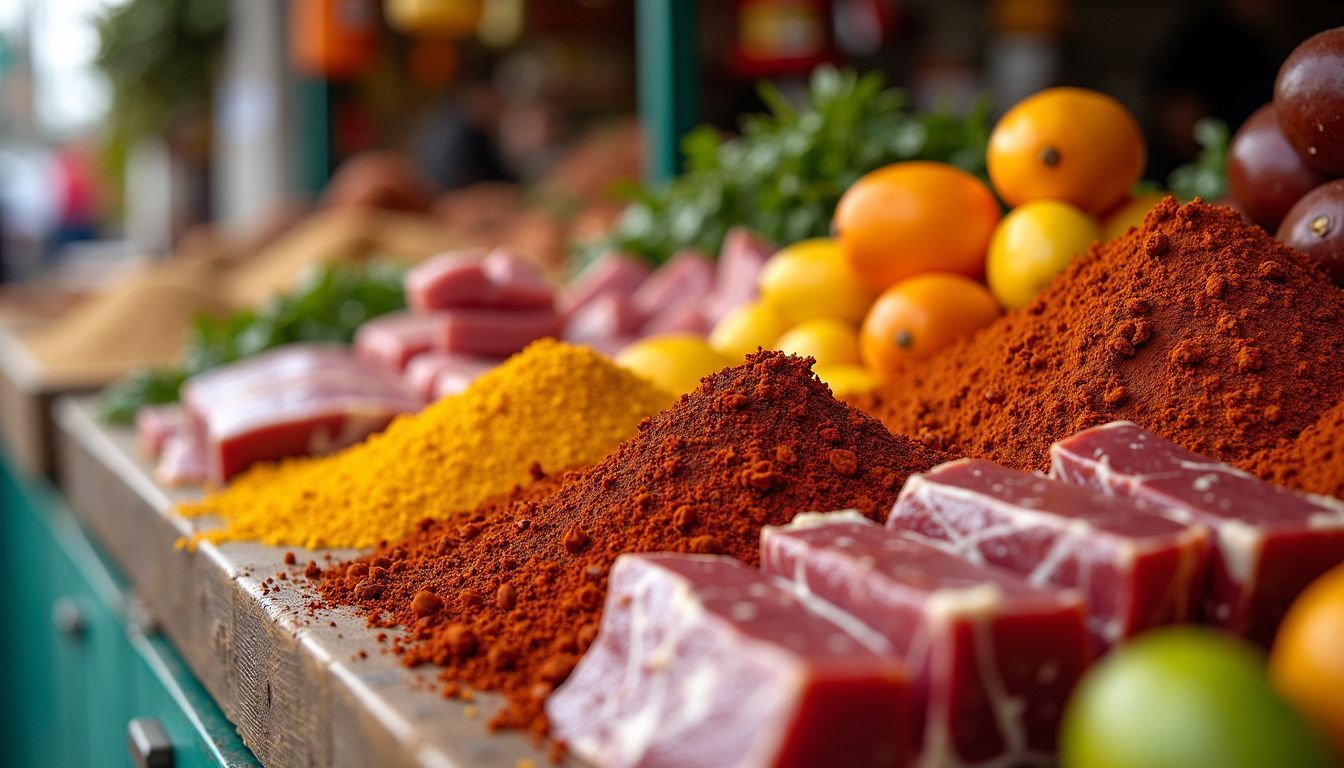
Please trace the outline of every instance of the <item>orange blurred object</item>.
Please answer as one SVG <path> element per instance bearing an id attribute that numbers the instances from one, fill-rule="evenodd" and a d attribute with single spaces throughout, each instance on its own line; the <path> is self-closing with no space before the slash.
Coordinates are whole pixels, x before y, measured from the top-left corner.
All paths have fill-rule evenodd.
<path id="1" fill-rule="evenodd" d="M 987 156 L 989 176 L 1000 197 L 1012 207 L 1040 199 L 1052 199 L 1070 203 L 1088 213 L 1103 213 L 1124 199 L 1142 175 L 1146 161 L 1146 147 L 1138 123 L 1125 107 L 1106 94 L 1079 88 L 1051 88 L 1038 93 L 1018 103 L 1001 118 L 991 133 Z"/>
<path id="2" fill-rule="evenodd" d="M 860 331 L 860 349 L 863 362 L 881 377 L 889 377 L 913 361 L 925 359 L 957 341 L 992 323 L 1002 313 L 999 304 L 982 284 L 961 275 L 946 273 L 930 273 L 907 279 L 887 289 L 871 307 Z"/>
<path id="3" fill-rule="evenodd" d="M 418 39 L 412 45 L 408 53 L 407 63 L 412 81 L 424 88 L 431 89 L 442 88 L 452 84 L 456 79 L 460 71 L 460 57 L 456 44 L 448 41 L 432 39 Z"/>
<path id="4" fill-rule="evenodd" d="M 377 52 L 379 24 L 377 0 L 290 0 L 290 15 L 289 36 L 291 60 L 295 68 L 305 74 L 336 79 L 350 78 L 361 73 L 369 66 Z"/>
<path id="5" fill-rule="evenodd" d="M 1340 565 L 1317 579 L 1296 600 L 1280 626 L 1270 660 L 1271 680 L 1278 691 L 1318 724 L 1332 741 L 1341 758 L 1344 758 L 1344 565 Z"/>
<path id="6" fill-rule="evenodd" d="M 410 36 L 455 39 L 463 39 L 474 35 L 479 26 L 484 8 L 484 0 L 385 0 L 385 15 L 390 26 L 397 31 Z"/>
<path id="7" fill-rule="evenodd" d="M 990 190 L 974 176 L 951 165 L 932 162 L 900 162 L 865 174 L 843 194 L 834 215 L 833 230 L 847 261 L 868 284 L 880 290 L 906 278 L 926 272 L 943 271 L 977 278 L 983 275 L 986 248 L 1001 214 L 999 204 Z"/>

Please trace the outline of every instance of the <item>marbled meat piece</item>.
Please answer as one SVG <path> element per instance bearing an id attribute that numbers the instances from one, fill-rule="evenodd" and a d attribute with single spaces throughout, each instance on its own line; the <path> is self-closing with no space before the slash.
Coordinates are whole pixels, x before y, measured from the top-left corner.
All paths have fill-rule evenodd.
<path id="1" fill-rule="evenodd" d="M 796 766 L 904 766 L 909 691 L 903 667 L 880 636 L 865 629 L 860 634 L 818 612 L 779 582 L 728 557 L 672 554 L 626 555 L 617 558 L 610 572 L 608 594 L 599 634 L 568 680 L 545 703 L 554 736 L 584 758 L 601 767 Z"/>
<path id="2" fill-rule="evenodd" d="M 198 435 L 192 430 L 184 429 L 171 435 L 164 443 L 155 470 L 155 478 L 164 486 L 175 487 L 202 484 L 207 478 L 207 463 L 205 446 Z"/>
<path id="3" fill-rule="evenodd" d="M 759 274 L 776 249 L 745 227 L 733 227 L 726 235 L 718 259 L 713 292 L 705 304 L 704 311 L 711 325 L 716 323 L 733 310 L 757 299 Z"/>
<path id="4" fill-rule="evenodd" d="M 402 372 L 411 359 L 428 351 L 433 347 L 438 322 L 433 315 L 424 315 L 407 312 L 394 312 L 374 318 L 362 324 L 356 331 L 353 345 L 356 355 L 362 359 L 395 372 Z"/>
<path id="5" fill-rule="evenodd" d="M 1193 620 L 1203 587 L 1210 540 L 1206 528 L 1173 522 L 1150 505 L 1115 497 L 976 459 L 952 461 L 909 479 L 888 518 L 887 527 L 935 540 L 972 563 L 993 565 L 1025 575 L 1029 583 L 1082 590 L 1089 605 L 1089 626 L 1101 649 L 1150 627 Z"/>
<path id="6" fill-rule="evenodd" d="M 647 317 L 635 307 L 631 296 L 615 293 L 609 293 L 594 298 L 568 316 L 564 333 L 565 340 L 579 344 L 605 341 L 611 339 L 628 337 L 639 331 L 647 321 Z"/>
<path id="7" fill-rule="evenodd" d="M 713 292 L 714 286 L 714 264 L 705 254 L 692 249 L 685 249 L 677 253 L 642 283 L 632 296 L 636 308 L 648 318 L 677 307 L 690 304 L 698 304 Z"/>
<path id="8" fill-rule="evenodd" d="M 1114 422 L 1081 432 L 1052 446 L 1052 472 L 1056 477 L 1119 497 L 1141 499 L 1163 507 L 1174 521 L 1207 526 L 1213 531 L 1213 555 L 1210 577 L 1202 608 L 1204 620 L 1268 646 L 1295 597 L 1318 576 L 1344 561 L 1344 502 L 1333 498 L 1303 495 L 1269 483 L 1227 465 L 1193 453 L 1130 422 Z"/>
<path id="9" fill-rule="evenodd" d="M 568 317 L 597 298 L 610 295 L 630 297 L 649 276 L 652 270 L 642 261 L 630 255 L 616 251 L 607 251 L 600 255 L 581 271 L 561 293 L 560 304 L 563 313 Z"/>
<path id="10" fill-rule="evenodd" d="M 763 529 L 760 566 L 765 573 L 792 581 L 795 590 L 829 602 L 883 635 L 906 664 L 912 683 L 912 765 L 932 767 L 950 766 L 1053 765 L 1061 715 L 1072 689 L 1090 661 L 1092 649 L 1082 594 L 1074 590 L 1044 590 L 1005 570 L 976 565 L 898 531 L 888 530 L 855 512 L 799 515 L 790 525 Z"/>
<path id="11" fill-rule="evenodd" d="M 417 356 L 410 361 L 402 375 L 405 388 L 428 403 L 441 397 L 440 381 L 449 382 L 448 388 L 452 388 L 452 382 L 464 382 L 458 391 L 501 362 L 499 358 L 472 356 L 432 351 Z"/>
<path id="12" fill-rule="evenodd" d="M 461 308 L 436 312 L 435 347 L 438 351 L 466 355 L 505 357 L 520 351 L 534 340 L 549 337 L 560 337 L 563 330 L 563 322 L 559 314 L 551 309 L 522 310 Z"/>
<path id="13" fill-rule="evenodd" d="M 428 313 L 437 310 L 468 307 L 472 308 L 553 309 L 555 296 L 554 287 L 534 265 L 518 253 L 508 248 L 497 248 L 488 252 L 478 249 L 450 252 L 428 260 L 409 271 L 404 279 L 408 306 L 417 313 Z"/>
<path id="14" fill-rule="evenodd" d="M 396 415 L 420 409 L 422 402 L 402 387 L 399 376 L 359 360 L 345 346 L 320 344 L 292 344 L 194 376 L 183 388 L 183 401 L 194 429 L 206 448 L 207 479 L 219 486 L 255 462 L 300 455 L 318 455 L 338 450 L 384 428 Z"/>
<path id="15" fill-rule="evenodd" d="M 138 444 L 142 454 L 151 459 L 158 458 L 167 440 L 174 434 L 188 428 L 188 421 L 186 410 L 179 404 L 143 405 L 136 413 L 135 424 Z"/>

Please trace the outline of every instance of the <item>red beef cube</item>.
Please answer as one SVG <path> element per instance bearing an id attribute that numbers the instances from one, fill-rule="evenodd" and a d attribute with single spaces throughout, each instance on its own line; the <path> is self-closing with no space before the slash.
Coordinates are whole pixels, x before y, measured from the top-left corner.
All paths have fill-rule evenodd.
<path id="1" fill-rule="evenodd" d="M 1000 567 L 1026 576 L 1031 584 L 1082 590 L 1089 606 L 1089 625 L 1100 649 L 1149 628 L 1194 619 L 1206 571 L 1209 543 L 1206 528 L 1173 522 L 1151 505 L 1119 498 L 976 459 L 963 459 L 944 464 L 907 481 L 888 519 L 887 526 L 936 541 L 970 562 Z"/>
<path id="2" fill-rule="evenodd" d="M 1192 452 L 1128 422 L 1115 422 L 1086 430 L 1052 446 L 1052 473 L 1057 477 L 1119 497 L 1145 500 L 1165 509 L 1172 520 L 1207 526 L 1213 531 L 1213 565 L 1202 611 L 1204 620 L 1268 646 L 1290 604 L 1305 587 L 1324 572 L 1344 561 L 1344 501 L 1298 494 Z"/>
<path id="3" fill-rule="evenodd" d="M 422 315 L 405 312 L 394 312 L 372 319 L 362 324 L 356 331 L 353 345 L 355 353 L 360 359 L 394 372 L 402 372 L 411 359 L 431 349 L 434 341 L 437 323 L 433 315 Z"/>
<path id="4" fill-rule="evenodd" d="M 807 603 L 763 574 L 726 557 L 653 554 L 619 556 L 610 572 L 608 595 L 599 635 L 569 678 L 545 703 L 554 735 L 592 763 L 610 767 L 713 766 L 717 768 L 787 766 L 904 766 L 908 688 L 903 668 L 879 638 L 864 639 L 810 608 Z"/>
<path id="5" fill-rule="evenodd" d="M 560 337 L 564 323 L 554 310 L 453 309 L 438 313 L 435 346 L 440 351 L 468 355 L 505 357 L 521 350 L 534 340 L 549 337 Z"/>
<path id="6" fill-rule="evenodd" d="M 554 289 L 537 268 L 517 253 L 507 249 L 496 249 L 487 253 L 477 249 L 444 254 L 426 261 L 407 273 L 405 285 L 408 306 L 419 313 L 463 307 L 481 308 L 550 309 L 554 303 Z"/>
<path id="7" fill-rule="evenodd" d="M 761 547 L 763 572 L 791 580 L 796 590 L 832 604 L 884 636 L 907 665 L 913 687 L 913 765 L 937 766 L 1053 765 L 1061 715 L 1070 693 L 1091 659 L 1091 643 L 1083 598 L 1076 590 L 1042 590 L 1009 572 L 972 564 L 938 548 L 882 527 L 855 512 L 799 515 L 790 526 L 764 528 Z"/>

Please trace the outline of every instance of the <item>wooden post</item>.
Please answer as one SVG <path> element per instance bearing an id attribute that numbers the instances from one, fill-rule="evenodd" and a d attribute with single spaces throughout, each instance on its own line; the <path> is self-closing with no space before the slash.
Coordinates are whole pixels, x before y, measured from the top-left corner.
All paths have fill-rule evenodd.
<path id="1" fill-rule="evenodd" d="M 637 39 L 639 108 L 647 142 L 646 177 L 650 183 L 658 183 L 679 172 L 682 162 L 680 140 L 697 122 L 699 101 L 698 0 L 637 0 Z"/>

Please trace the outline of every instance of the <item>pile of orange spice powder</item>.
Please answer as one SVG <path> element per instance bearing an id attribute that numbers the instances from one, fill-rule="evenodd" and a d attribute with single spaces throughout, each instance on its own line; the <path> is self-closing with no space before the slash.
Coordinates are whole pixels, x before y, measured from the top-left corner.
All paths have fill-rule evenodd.
<path id="1" fill-rule="evenodd" d="M 610 564 L 623 552 L 668 551 L 728 554 L 755 565 L 761 526 L 788 522 L 799 512 L 851 507 L 882 520 L 909 474 L 929 469 L 950 457 L 888 432 L 879 422 L 836 400 L 810 370 L 810 360 L 761 351 L 741 365 L 711 376 L 670 410 L 642 423 L 639 432 L 599 464 L 483 505 L 467 518 L 425 524 L 414 536 L 322 573 L 320 591 L 328 604 L 357 606 L 375 626 L 405 626 L 410 632 L 394 646 L 407 664 L 438 663 L 449 693 L 475 689 L 501 692 L 507 702 L 491 725 L 547 732 L 543 701 L 568 675 L 597 632 Z"/>
<path id="2" fill-rule="evenodd" d="M 1194 451 L 1234 463 L 1246 463 L 1254 453 L 1295 437 L 1344 396 L 1344 294 L 1305 258 L 1225 207 L 1195 203 L 1179 205 L 1169 198 L 1155 206 L 1141 227 L 1079 258 L 1030 303 L 928 361 L 912 366 L 860 405 L 883 420 L 894 432 L 915 436 L 930 446 L 1030 470 L 1046 470 L 1050 443 L 1085 428 L 1116 419 L 1131 420 Z"/>
<path id="3" fill-rule="evenodd" d="M 1258 454 L 1246 465 L 1246 469 L 1268 480 L 1302 491 L 1344 498 L 1344 399 L 1293 440 Z"/>

